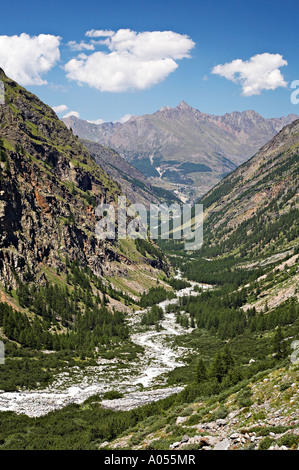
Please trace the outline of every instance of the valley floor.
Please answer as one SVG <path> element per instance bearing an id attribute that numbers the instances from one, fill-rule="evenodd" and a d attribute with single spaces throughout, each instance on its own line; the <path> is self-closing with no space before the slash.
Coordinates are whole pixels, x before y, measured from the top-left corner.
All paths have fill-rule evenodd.
<path id="1" fill-rule="evenodd" d="M 196 295 L 195 286 L 199 286 L 206 290 L 209 286 L 192 282 L 191 287 L 187 287 L 176 292 L 176 298 L 163 301 L 158 305 L 164 310 L 164 318 L 161 322 L 161 331 L 156 331 L 154 327 L 146 328 L 141 326 L 141 318 L 145 310 L 134 311 L 127 317 L 131 332 L 131 340 L 136 344 L 142 346 L 144 352 L 138 355 L 138 360 L 134 362 L 117 359 L 98 359 L 98 366 L 89 366 L 82 369 L 77 366 L 71 367 L 65 372 L 59 374 L 53 383 L 45 389 L 37 390 L 25 390 L 17 392 L 0 392 L 0 411 L 11 411 L 33 417 L 41 416 L 72 403 L 81 404 L 90 397 L 96 395 L 102 395 L 111 390 L 125 394 L 122 398 L 102 401 L 102 406 L 116 410 L 128 410 L 155 401 L 165 398 L 171 394 L 180 392 L 183 387 L 168 387 L 165 377 L 166 373 L 184 364 L 184 354 L 190 352 L 185 348 L 175 346 L 172 340 L 176 336 L 190 332 L 176 323 L 175 314 L 166 312 L 166 307 L 170 304 L 176 304 L 180 297 L 187 295 Z"/>

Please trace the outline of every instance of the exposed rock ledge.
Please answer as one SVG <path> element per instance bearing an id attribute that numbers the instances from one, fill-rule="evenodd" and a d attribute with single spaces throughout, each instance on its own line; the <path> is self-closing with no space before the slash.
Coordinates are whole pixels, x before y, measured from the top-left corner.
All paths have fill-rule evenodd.
<path id="1" fill-rule="evenodd" d="M 156 401 L 161 400 L 173 394 L 178 393 L 183 390 L 183 387 L 171 387 L 173 388 L 155 389 L 157 390 L 147 391 L 135 392 L 127 394 L 122 398 L 118 399 L 108 400 L 102 400 L 102 406 L 109 409 L 121 411 L 125 411 Z"/>

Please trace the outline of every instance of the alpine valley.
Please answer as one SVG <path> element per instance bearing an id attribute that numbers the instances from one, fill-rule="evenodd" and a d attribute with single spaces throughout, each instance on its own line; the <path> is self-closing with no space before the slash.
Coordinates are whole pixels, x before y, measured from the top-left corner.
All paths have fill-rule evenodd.
<path id="1" fill-rule="evenodd" d="M 173 108 L 166 106 L 154 113 L 141 116 L 133 116 L 125 123 L 110 123 L 96 124 L 71 116 L 62 120 L 79 138 L 99 143 L 114 149 L 126 160 L 143 173 L 153 185 L 171 191 L 184 202 L 193 202 L 199 197 L 203 195 L 224 177 L 254 154 L 278 132 L 285 126 L 299 118 L 294 113 L 285 117 L 265 119 L 253 110 L 229 113 L 222 116 L 209 115 L 191 107 L 185 101 L 181 101 L 177 107 Z"/>
<path id="2" fill-rule="evenodd" d="M 5 88 L 5 103 L 0 106 L 0 339 L 6 355 L 0 364 L 0 450 L 112 450 L 117 460 L 117 450 L 268 450 L 294 450 L 299 448 L 298 386 L 299 294 L 298 282 L 299 236 L 299 120 L 297 115 L 267 119 L 252 111 L 214 116 L 202 113 L 182 102 L 175 108 L 166 107 L 151 115 L 133 117 L 125 123 L 95 125 L 73 117 L 61 121 L 52 109 L 0 70 L 0 76 Z M 204 243 L 198 251 L 184 250 L 184 240 L 171 236 L 169 240 L 129 239 L 100 240 L 96 234 L 97 208 L 102 202 L 117 208 L 118 197 L 126 195 L 128 203 L 167 204 L 198 201 L 204 208 Z"/>

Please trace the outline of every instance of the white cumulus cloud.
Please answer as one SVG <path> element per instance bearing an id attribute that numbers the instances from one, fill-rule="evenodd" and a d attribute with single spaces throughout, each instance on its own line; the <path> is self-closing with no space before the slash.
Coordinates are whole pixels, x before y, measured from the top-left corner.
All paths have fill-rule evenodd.
<path id="1" fill-rule="evenodd" d="M 51 108 L 55 111 L 54 112 L 58 114 L 67 110 L 69 108 L 66 105 L 62 104 L 63 105 L 54 106 Z"/>
<path id="2" fill-rule="evenodd" d="M 288 64 L 287 63 L 280 54 L 262 53 L 264 54 L 258 54 L 245 61 L 237 59 L 229 63 L 216 65 L 212 70 L 212 73 L 222 76 L 229 80 L 242 85 L 242 94 L 245 96 L 259 95 L 262 90 L 273 90 L 279 87 L 286 87 L 287 83 L 284 78 L 279 68 Z"/>
<path id="3" fill-rule="evenodd" d="M 112 122 L 115 123 L 124 123 L 128 121 L 132 116 L 131 114 L 125 114 L 125 115 L 120 118 Z M 87 120 L 87 122 L 94 124 L 95 124 L 99 125 L 104 123 L 107 122 L 100 118 L 96 120 Z"/>
<path id="4" fill-rule="evenodd" d="M 94 50 L 95 48 L 93 44 L 85 43 L 87 42 L 82 41 L 79 43 L 78 43 L 75 41 L 70 41 L 66 44 L 73 50 L 81 51 L 84 50 Z"/>
<path id="5" fill-rule="evenodd" d="M 94 124 L 98 124 L 96 125 L 103 124 L 105 121 L 102 119 L 100 118 L 96 120 L 87 120 L 87 122 Z"/>
<path id="6" fill-rule="evenodd" d="M 116 122 L 124 123 L 128 121 L 132 116 L 131 114 L 126 114 L 119 119 L 113 122 L 117 123 Z"/>
<path id="7" fill-rule="evenodd" d="M 109 48 L 112 51 L 116 51 L 120 53 L 129 53 L 143 60 L 157 60 L 169 58 L 176 60 L 190 57 L 189 51 L 193 48 L 195 44 L 187 35 L 183 35 L 170 31 L 158 31 L 137 33 L 128 29 L 123 29 L 116 32 L 114 36 L 111 37 Z"/>
<path id="8" fill-rule="evenodd" d="M 85 35 L 89 37 L 110 37 L 114 35 L 115 33 L 114 31 L 110 30 L 97 30 L 93 29 L 86 32 Z"/>
<path id="9" fill-rule="evenodd" d="M 42 34 L 32 37 L 25 33 L 18 35 L 10 36 L 0 35 L 0 66 L 8 76 L 23 85 L 43 85 L 48 82 L 41 76 L 45 74 L 55 65 L 60 58 L 59 46 L 61 37 L 47 34 Z"/>
<path id="10" fill-rule="evenodd" d="M 80 114 L 76 111 L 70 111 L 70 112 L 63 116 L 63 118 L 69 118 L 67 117 L 73 116 L 77 118 L 81 117 L 80 116 Z"/>
<path id="11" fill-rule="evenodd" d="M 178 67 L 176 60 L 190 57 L 190 51 L 196 45 L 187 35 L 183 35 L 170 31 L 158 31 L 137 33 L 128 29 L 121 29 L 106 39 L 105 44 L 109 51 L 97 51 L 88 55 L 80 56 L 72 59 L 64 66 L 69 80 L 74 80 L 81 84 L 85 83 L 104 92 L 124 92 L 130 90 L 143 90 L 161 82 Z"/>

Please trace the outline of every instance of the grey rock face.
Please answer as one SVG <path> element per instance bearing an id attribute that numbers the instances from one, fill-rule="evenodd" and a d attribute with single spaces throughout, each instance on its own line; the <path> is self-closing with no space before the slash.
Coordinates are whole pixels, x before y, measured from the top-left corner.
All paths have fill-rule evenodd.
<path id="1" fill-rule="evenodd" d="M 230 442 L 229 439 L 226 438 L 216 444 L 214 448 L 214 450 L 228 450 L 230 446 Z"/>

